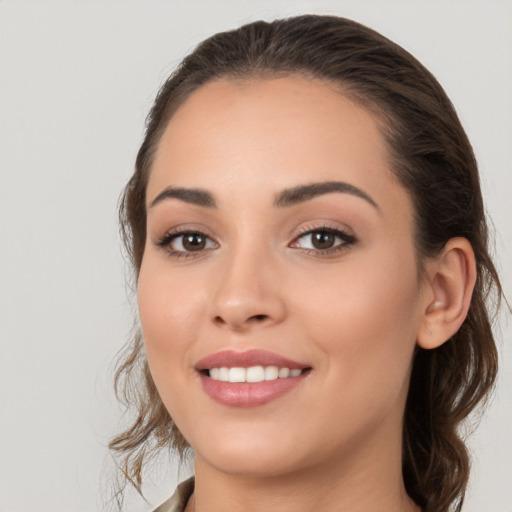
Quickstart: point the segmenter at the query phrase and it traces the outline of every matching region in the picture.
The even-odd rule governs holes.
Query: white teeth
[[[263,367],[261,366],[254,366],[256,367],[251,367],[247,368],[246,373],[246,382],[260,382],[264,380],[265,375],[265,371]]]
[[[279,372],[279,368],[276,366],[269,366],[265,368],[265,374],[264,376],[265,380],[276,380],[278,377]]]
[[[244,368],[238,367],[234,367],[229,369],[229,371],[228,378],[229,382],[245,382],[246,380],[246,369]]]
[[[218,380],[225,381],[225,382],[229,381],[229,368],[225,367],[220,367],[222,368],[219,368]]]
[[[209,375],[211,379],[225,382],[242,383],[242,382],[255,383],[266,381],[275,380],[281,378],[297,377],[302,373],[302,369],[290,369],[285,367],[281,368],[274,366],[268,366],[266,367],[260,366],[247,367],[249,368],[239,367],[229,367],[211,368],[209,371]]]
[[[278,376],[280,377],[278,378],[287,378],[290,374],[290,369],[288,368],[280,368]]]

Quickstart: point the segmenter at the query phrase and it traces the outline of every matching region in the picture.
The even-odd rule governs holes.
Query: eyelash
[[[211,237],[201,231],[188,229],[181,230],[174,230],[167,233],[155,244],[165,250],[172,257],[176,259],[199,257],[205,250],[197,251],[182,251],[173,249],[170,247],[173,241],[186,235],[199,236],[203,237],[217,245],[218,245]]]
[[[354,236],[350,235],[345,231],[339,228],[324,225],[311,228],[304,228],[289,246],[298,248],[308,255],[313,255],[319,257],[324,257],[347,250],[350,246],[355,244],[357,240]],[[167,232],[155,245],[165,250],[173,258],[177,259],[198,257],[211,248],[194,251],[183,251],[170,248],[171,243],[177,239],[186,235],[201,236],[218,246],[218,243],[201,231],[184,229]],[[330,248],[323,250],[321,249],[301,248],[294,245],[301,239],[316,233],[323,233],[330,234],[341,240],[341,242]]]
[[[346,250],[357,242],[356,238],[345,231],[339,228],[332,227],[324,224],[323,226],[307,227],[302,230],[292,243],[292,247],[301,239],[306,237],[307,235],[311,235],[315,233],[323,233],[330,234],[341,240],[341,243],[339,243],[330,248],[324,250],[320,249],[312,249],[302,248],[301,250],[307,254],[319,257],[327,257],[335,253],[339,253]]]

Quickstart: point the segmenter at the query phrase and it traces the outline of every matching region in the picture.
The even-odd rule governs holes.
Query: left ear
[[[417,338],[417,344],[424,349],[433,349],[439,347],[458,331],[467,315],[476,279],[476,265],[474,252],[471,245],[467,239],[458,237],[449,240],[437,257],[431,259],[427,264],[425,280],[427,289],[424,313]]]

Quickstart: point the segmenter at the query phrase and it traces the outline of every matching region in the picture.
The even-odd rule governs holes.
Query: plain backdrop
[[[124,282],[125,272],[117,231],[116,204],[122,187],[130,175],[141,138],[146,115],[159,86],[184,55],[206,36],[257,19],[270,19],[307,12],[332,13],[349,17],[375,28],[413,53],[435,74],[455,104],[479,159],[486,202],[497,231],[496,252],[506,293],[512,299],[512,207],[510,203],[512,188],[512,2],[499,0],[421,1],[320,0],[316,1],[267,0],[111,1],[0,0],[0,507],[1,512],[99,511],[110,484],[106,444],[122,418],[111,387],[112,359],[127,338],[131,324],[131,309]],[[502,364],[497,394],[478,432],[473,436],[474,466],[465,512],[511,512],[512,454],[512,361],[510,314],[503,314],[499,336]],[[127,510],[145,512],[170,495],[178,479],[186,478],[191,468],[165,470],[162,461],[147,488],[149,504],[130,494]]]

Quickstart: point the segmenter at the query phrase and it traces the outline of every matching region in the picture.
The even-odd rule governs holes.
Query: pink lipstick
[[[252,350],[241,352],[229,350],[215,353],[201,360],[196,364],[195,369],[199,372],[203,388],[210,398],[223,405],[234,407],[252,407],[265,404],[279,397],[298,386],[306,376],[310,373],[311,367],[270,352],[261,350]]]

